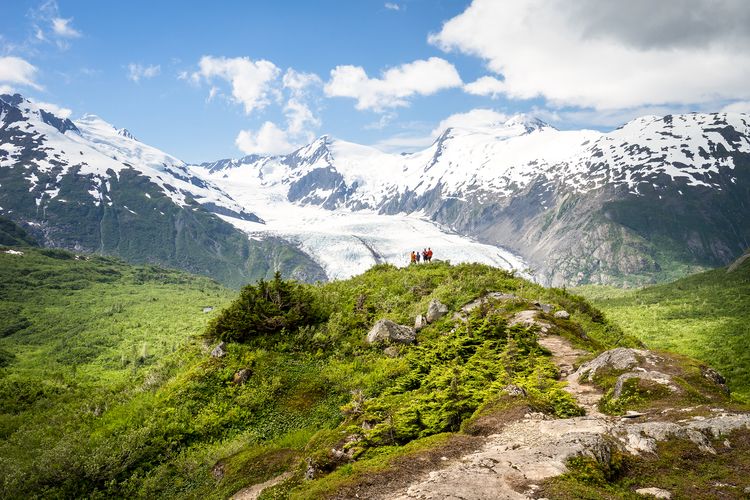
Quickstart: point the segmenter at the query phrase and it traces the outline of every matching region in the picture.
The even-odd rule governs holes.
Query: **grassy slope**
[[[651,348],[662,349],[685,354],[705,362],[719,370],[728,380],[729,386],[738,399],[750,402],[750,350],[746,349],[750,337],[750,260],[746,262],[730,274],[725,268],[710,271],[685,278],[672,283],[632,291],[603,287],[583,287],[576,290],[590,300],[628,333],[639,338]]]
[[[596,348],[633,343],[586,303],[559,290],[547,290],[488,266],[435,264],[402,270],[383,265],[353,279],[309,288],[328,311],[325,323],[229,345],[226,357],[210,358],[207,345],[199,338],[210,315],[202,313],[202,306],[226,306],[232,295],[209,280],[151,267],[138,268],[100,257],[77,261],[65,252],[25,248],[23,256],[0,253],[1,308],[0,371],[0,489],[5,497],[31,496],[226,497],[247,484],[267,479],[285,470],[295,471],[295,477],[280,488],[283,495],[325,494],[411,450],[428,447],[476,416],[486,404],[497,404],[498,389],[511,382],[526,387],[529,404],[539,410],[564,416],[578,411],[555,379],[557,372],[529,329],[506,327],[503,317],[524,306],[525,299],[549,301],[572,312],[575,323],[563,323],[571,340]],[[522,298],[508,303],[500,316],[478,313],[466,327],[447,318],[421,331],[419,345],[402,348],[401,356],[391,357],[364,342],[366,331],[382,316],[407,324],[436,297],[453,310],[489,290],[512,292]],[[329,455],[332,447],[341,446],[359,457],[357,468],[343,466]],[[299,490],[306,459],[310,460],[321,478]],[[251,376],[245,385],[234,384],[232,376],[245,367]],[[360,441],[346,445],[341,441],[354,434]]]

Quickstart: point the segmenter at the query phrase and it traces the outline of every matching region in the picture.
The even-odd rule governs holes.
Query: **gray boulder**
[[[566,311],[564,310],[559,311],[555,312],[554,317],[560,319],[564,319],[566,320],[570,318],[570,314]]]
[[[545,304],[538,302],[534,302],[534,306],[535,306],[539,309],[540,309],[546,314],[550,313],[553,309],[553,305],[549,304]]]
[[[227,354],[226,347],[226,343],[222,341],[211,351],[211,356],[214,357],[219,358],[223,357]]]
[[[601,354],[596,358],[580,366],[576,373],[576,378],[584,377],[590,382],[599,370],[628,370],[642,364],[646,361],[656,361],[656,357],[650,351],[627,348],[615,348]]]
[[[251,369],[243,368],[234,374],[233,379],[233,383],[236,385],[244,385],[252,374]]]
[[[647,488],[641,488],[634,491],[641,496],[652,496],[650,497],[669,499],[671,498],[671,493],[666,490],[654,487]]]
[[[414,329],[410,327],[398,324],[388,319],[381,319],[374,325],[367,335],[366,339],[368,343],[385,342],[387,341],[406,344],[413,343],[416,338],[416,333]]]
[[[414,328],[416,332],[418,332],[426,326],[427,324],[426,318],[422,315],[421,314],[416,316]]]
[[[429,323],[436,321],[445,316],[448,312],[448,307],[436,299],[432,299],[428,306],[428,310],[426,316],[426,321]]]

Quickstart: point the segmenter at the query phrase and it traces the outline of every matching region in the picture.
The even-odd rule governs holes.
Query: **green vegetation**
[[[726,379],[735,397],[741,401],[750,402],[750,351],[746,347],[750,337],[750,259],[729,274],[725,268],[710,271],[685,278],[672,283],[631,291],[595,286],[583,287],[575,290],[588,298],[627,333],[639,338],[651,348],[677,352],[700,360],[717,369]]]
[[[37,246],[36,242],[32,237],[28,235],[26,231],[12,221],[4,217],[0,216],[0,245],[6,245]]]
[[[384,264],[350,280],[311,286],[276,279],[246,287],[232,303],[233,294],[211,281],[153,267],[132,267],[105,257],[79,257],[59,250],[21,248],[23,255],[0,253],[2,301],[0,351],[0,479],[2,497],[227,497],[248,484],[264,481],[288,470],[293,476],[266,494],[297,498],[319,497],[351,485],[388,464],[439,446],[462,432],[480,433],[498,413],[531,410],[562,418],[582,412],[562,386],[548,352],[537,344],[535,328],[508,325],[508,318],[537,300],[551,303],[572,313],[571,321],[542,316],[575,343],[595,350],[636,343],[585,301],[562,290],[545,289],[497,269],[479,265],[452,266],[442,263],[399,269]],[[364,339],[369,328],[382,317],[407,325],[436,297],[453,310],[490,291],[510,292],[518,298],[478,307],[464,320],[449,315],[420,331],[416,345],[368,345]],[[208,355],[220,338],[228,341],[223,358]],[[512,384],[526,392],[527,398],[510,398],[503,389]],[[225,309],[204,315],[205,305]],[[303,480],[308,469],[315,480]]]
[[[673,498],[747,498],[750,466],[750,430],[739,430],[712,440],[711,444],[717,454],[697,452],[696,445],[688,440],[673,439],[658,443],[656,453],[637,457],[613,453],[609,461],[598,461],[582,456],[572,458],[568,463],[569,472],[545,482],[538,495],[552,500],[609,499],[637,500],[645,497],[635,493],[635,489],[655,487],[670,491]]]

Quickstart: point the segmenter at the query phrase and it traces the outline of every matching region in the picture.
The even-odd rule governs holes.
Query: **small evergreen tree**
[[[324,308],[312,293],[310,287],[296,282],[283,280],[278,271],[271,282],[261,280],[255,285],[247,285],[242,289],[239,297],[208,325],[207,335],[225,341],[246,342],[256,337],[275,334],[285,331],[290,332],[295,331],[301,326],[321,323],[327,319]]]

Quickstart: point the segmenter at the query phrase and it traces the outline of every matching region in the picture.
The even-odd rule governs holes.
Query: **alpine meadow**
[[[0,30],[0,498],[287,499],[741,499],[750,497],[750,147],[750,4],[730,0],[669,2],[458,0],[451,2],[397,1],[77,3],[66,0],[19,0],[4,7]]]

